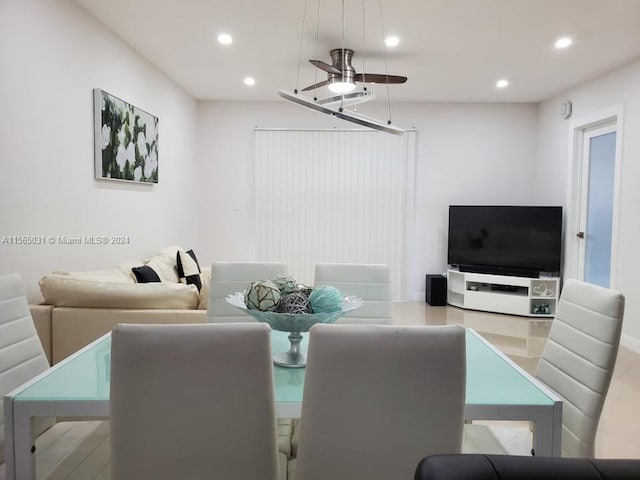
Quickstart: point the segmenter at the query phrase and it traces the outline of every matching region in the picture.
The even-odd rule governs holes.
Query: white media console
[[[449,269],[448,274],[447,301],[451,305],[461,308],[535,317],[555,317],[556,306],[559,295],[559,277],[544,277],[536,278],[508,276],[489,274],[461,272]]]

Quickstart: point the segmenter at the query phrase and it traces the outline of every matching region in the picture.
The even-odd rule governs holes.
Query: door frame
[[[584,254],[584,249],[580,245],[580,240],[576,237],[580,227],[580,219],[582,208],[586,208],[581,203],[586,174],[583,170],[584,140],[590,131],[603,127],[611,126],[616,132],[616,146],[614,172],[614,191],[612,221],[611,261],[610,276],[610,288],[615,288],[617,283],[617,264],[619,240],[619,229],[621,182],[621,159],[623,147],[623,104],[619,104],[595,113],[576,118],[570,122],[569,156],[567,180],[568,184],[567,193],[567,210],[565,236],[565,252],[564,279],[571,278],[583,279],[579,270],[580,260],[579,255]]]

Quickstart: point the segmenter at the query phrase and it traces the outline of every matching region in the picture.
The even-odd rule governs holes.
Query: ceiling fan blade
[[[328,73],[336,74],[340,75],[342,74],[341,70],[330,65],[325,62],[318,60],[309,60],[310,63],[320,69]]]
[[[311,90],[322,87],[328,84],[329,82],[330,81],[326,80],[325,81],[314,84],[303,89],[300,91],[306,91]]]
[[[374,74],[364,73],[366,74],[358,73],[355,77],[355,81],[388,84],[398,84],[407,82],[407,77],[403,76],[394,75]]]

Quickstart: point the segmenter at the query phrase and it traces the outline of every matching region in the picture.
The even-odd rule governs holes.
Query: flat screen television
[[[458,267],[463,271],[520,276],[537,277],[542,272],[559,274],[561,262],[562,224],[562,206],[485,206],[455,205],[449,207],[448,263]]]

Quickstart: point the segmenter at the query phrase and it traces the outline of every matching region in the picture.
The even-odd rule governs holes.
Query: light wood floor
[[[111,480],[110,467],[109,420],[97,421],[87,421],[62,422],[56,424],[36,439],[36,471],[38,480]],[[0,479],[5,480],[4,463],[0,468]]]
[[[431,307],[422,302],[407,302],[394,305],[394,313],[397,324],[459,324],[475,329],[529,372],[534,372],[550,326],[550,321],[463,310],[451,307]],[[57,424],[36,440],[36,467],[38,480],[109,480],[110,474],[109,421],[87,421],[83,422],[65,422]],[[640,458],[640,437],[637,433],[640,426],[640,355],[621,346],[609,392],[599,426],[596,444],[596,456],[602,458]],[[526,423],[508,422],[501,426],[488,429],[470,427],[466,428],[464,451],[469,452],[501,453],[505,447],[509,452],[527,452],[529,448],[522,434],[526,429]],[[0,465],[0,480],[5,480],[4,465]]]

